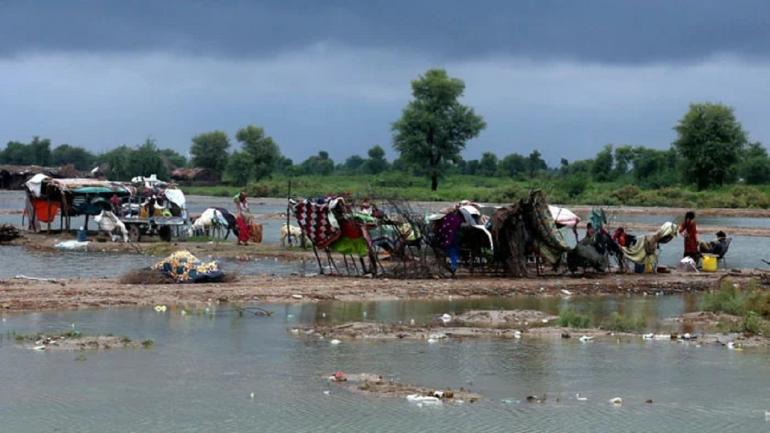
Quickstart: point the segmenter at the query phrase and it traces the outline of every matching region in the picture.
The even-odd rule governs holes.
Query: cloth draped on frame
[[[320,204],[306,200],[295,204],[294,211],[298,224],[307,238],[318,248],[326,248],[339,238],[342,233],[339,225],[331,210],[336,201],[330,202],[325,202]]]
[[[657,259],[658,245],[670,242],[677,234],[677,225],[672,222],[666,222],[654,233],[650,235],[642,236],[637,237],[634,243],[626,247],[622,247],[623,254],[630,260],[637,263],[653,266],[657,263]]]

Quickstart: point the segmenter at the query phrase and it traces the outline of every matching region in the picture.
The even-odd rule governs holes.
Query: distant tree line
[[[719,104],[695,103],[674,127],[678,137],[667,150],[641,146],[607,144],[591,159],[572,161],[561,159],[559,166],[549,167],[537,149],[526,155],[511,153],[501,157],[491,152],[484,152],[479,159],[464,160],[461,155],[468,141],[478,135],[486,126],[482,117],[459,102],[465,87],[464,83],[439,69],[432,69],[412,82],[412,99],[404,109],[400,118],[392,124],[393,146],[400,155],[391,162],[386,159],[384,149],[378,145],[371,147],[365,156],[353,155],[336,164],[327,151],[322,150],[297,164],[282,154],[279,145],[260,127],[251,124],[238,130],[234,138],[241,148],[231,152],[231,140],[226,132],[217,130],[199,134],[191,139],[190,160],[171,149],[160,149],[152,138],[137,146],[124,145],[104,153],[94,154],[81,147],[62,144],[52,149],[50,140],[36,137],[29,143],[10,141],[0,153],[0,164],[57,166],[71,164],[81,171],[100,166],[111,179],[126,180],[134,176],[156,174],[165,180],[176,167],[205,168],[225,182],[240,186],[276,175],[286,176],[375,175],[387,172],[397,172],[428,177],[432,190],[437,189],[439,179],[448,175],[461,175],[506,178],[520,181],[544,178],[561,180],[570,195],[579,195],[590,182],[612,182],[630,184],[643,188],[659,188],[677,185],[691,185],[703,189],[739,181],[750,184],[770,184],[770,160],[766,149],[759,142],[749,142],[747,134],[736,119],[732,108]]]

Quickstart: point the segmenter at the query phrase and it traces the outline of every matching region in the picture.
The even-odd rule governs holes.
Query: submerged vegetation
[[[646,325],[644,318],[640,316],[626,316],[614,311],[607,320],[602,324],[601,328],[612,331],[623,332],[638,332],[644,330]]]
[[[591,321],[590,317],[581,314],[571,309],[563,310],[559,313],[558,325],[562,327],[577,328],[589,328],[591,325]]]
[[[720,329],[731,332],[741,332],[760,335],[770,335],[770,294],[760,288],[756,280],[751,280],[745,288],[740,288],[732,283],[725,280],[718,291],[705,294],[701,304],[701,310],[719,313],[724,313],[741,317],[741,320],[720,320],[719,325]]]

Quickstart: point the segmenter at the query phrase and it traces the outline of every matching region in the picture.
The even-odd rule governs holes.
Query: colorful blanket
[[[341,231],[336,219],[332,213],[328,202],[321,204],[314,203],[307,200],[295,204],[294,211],[298,224],[307,238],[318,248],[326,248],[340,237]]]

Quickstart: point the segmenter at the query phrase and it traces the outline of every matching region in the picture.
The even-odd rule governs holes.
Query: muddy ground
[[[121,284],[117,279],[97,278],[81,278],[46,281],[33,281],[13,278],[0,281],[0,311],[41,310],[155,305],[159,304],[197,307],[215,303],[287,303],[333,301],[356,301],[465,298],[478,297],[503,297],[517,295],[548,296],[563,296],[587,294],[663,294],[710,290],[718,287],[726,273],[674,273],[665,274],[612,274],[521,278],[487,277],[462,277],[455,279],[398,279],[324,276],[307,277],[249,276],[227,283],[187,284]],[[757,278],[757,273],[746,272],[732,277],[738,283],[751,277]]]

